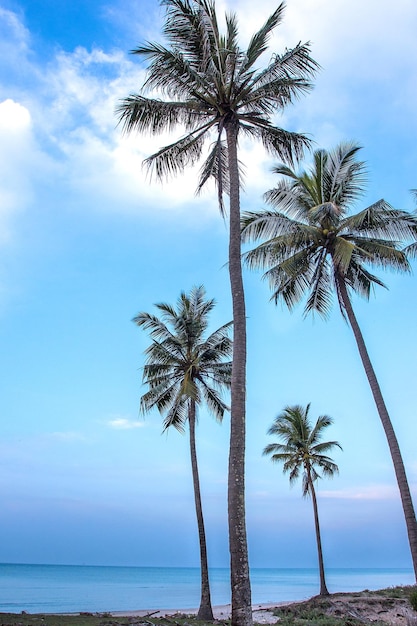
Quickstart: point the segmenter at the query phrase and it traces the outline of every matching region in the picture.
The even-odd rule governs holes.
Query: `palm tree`
[[[291,163],[302,154],[309,141],[304,135],[287,131],[273,125],[270,120],[273,115],[280,112],[297,97],[311,88],[310,81],[318,66],[310,55],[309,44],[299,44],[281,55],[275,54],[265,69],[259,69],[259,59],[267,49],[271,33],[282,20],[285,6],[282,2],[257,33],[253,35],[246,50],[239,48],[237,20],[234,14],[226,14],[226,33],[220,34],[214,0],[160,0],[166,8],[166,19],[163,31],[169,46],[148,42],[132,52],[148,62],[148,76],[142,88],[162,98],[132,94],[120,103],[118,114],[124,131],[157,134],[179,127],[185,134],[146,159],[146,164],[159,180],[176,174],[198,162],[208,140],[212,142],[201,170],[198,186],[198,192],[209,179],[213,179],[217,187],[220,209],[224,212],[223,195],[229,195],[229,271],[232,298],[234,339],[231,396],[231,421],[228,488],[229,545],[231,560],[232,626],[246,626],[252,623],[251,596],[246,533],[244,488],[245,452],[246,318],[241,262],[240,219],[240,194],[241,170],[238,158],[238,138],[242,137],[260,140],[269,153]]]
[[[143,373],[143,380],[149,390],[141,397],[141,410],[146,413],[155,407],[164,415],[164,430],[172,426],[180,431],[184,430],[185,422],[189,424],[190,449],[195,503],[200,546],[201,580],[201,597],[198,618],[204,620],[213,620],[209,580],[206,542],[197,459],[195,431],[197,416],[197,408],[204,401],[217,420],[221,421],[227,407],[220,395],[221,389],[230,388],[231,374],[231,363],[228,359],[232,352],[232,342],[228,335],[231,323],[225,324],[207,337],[208,317],[214,306],[214,299],[205,300],[205,289],[201,286],[192,290],[189,295],[181,293],[176,309],[165,303],[155,305],[162,313],[161,319],[147,313],[140,313],[132,320],[139,326],[149,331],[152,342],[146,351],[147,360]]]
[[[406,239],[416,240],[417,218],[409,213],[394,209],[383,199],[353,215],[347,215],[350,205],[362,194],[365,180],[365,164],[355,158],[360,146],[347,143],[339,145],[334,151],[317,150],[314,154],[314,162],[310,171],[298,174],[284,165],[278,165],[274,171],[285,177],[275,188],[266,193],[266,201],[280,209],[243,215],[243,237],[245,241],[261,239],[265,241],[246,256],[250,267],[264,267],[270,281],[275,302],[281,297],[290,309],[306,295],[305,314],[315,311],[325,317],[329,313],[333,292],[335,290],[341,312],[352,328],[359,352],[386,436],[393,462],[403,507],[414,569],[417,579],[417,525],[412,499],[398,442],[359,326],[351,304],[351,293],[355,292],[368,299],[374,285],[386,286],[366,268],[372,266],[408,272],[410,268],[406,253],[400,250],[400,243]]]
[[[313,428],[309,419],[310,403],[305,409],[299,405],[288,406],[275,419],[268,431],[268,435],[276,435],[282,443],[273,443],[266,446],[262,454],[270,456],[272,461],[283,463],[283,473],[289,472],[290,484],[294,483],[299,477],[302,471],[302,493],[304,497],[310,495],[312,499],[314,515],[319,567],[320,583],[320,595],[329,595],[326,584],[316,494],[314,486],[314,482],[321,477],[317,470],[321,471],[324,477],[332,478],[338,471],[338,467],[327,454],[335,447],[341,448],[340,444],[336,441],[321,442],[324,429],[333,423],[333,419],[327,416],[320,416]]]

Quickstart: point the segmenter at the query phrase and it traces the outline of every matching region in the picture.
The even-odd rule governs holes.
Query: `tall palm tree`
[[[309,172],[303,171],[298,174],[284,164],[276,166],[274,171],[284,177],[275,188],[266,193],[266,199],[276,210],[248,213],[243,216],[243,237],[246,241],[260,239],[265,241],[247,254],[249,266],[266,268],[275,301],[282,298],[290,309],[306,295],[305,314],[315,311],[325,317],[329,313],[333,292],[335,290],[341,312],[352,328],[359,352],[386,436],[393,462],[403,507],[414,569],[417,579],[417,526],[414,508],[399,446],[384,399],[351,303],[351,294],[355,292],[368,299],[374,285],[386,286],[367,268],[374,266],[408,273],[410,268],[406,253],[400,249],[400,243],[406,240],[416,240],[417,218],[409,213],[394,209],[383,199],[353,215],[348,215],[349,206],[363,193],[365,178],[365,164],[356,158],[360,147],[346,142],[332,151],[319,150],[314,153],[314,162]]]
[[[160,0],[166,8],[166,19],[163,31],[168,45],[148,42],[132,51],[148,63],[148,75],[141,94],[132,94],[120,103],[118,114],[124,131],[157,134],[179,127],[184,132],[179,138],[144,161],[156,177],[162,179],[180,172],[199,161],[208,140],[212,142],[202,167],[198,185],[199,191],[210,178],[216,183],[221,212],[224,212],[223,195],[229,195],[229,272],[232,298],[234,339],[231,396],[231,421],[228,488],[229,545],[231,561],[232,625],[246,626],[252,623],[251,599],[245,517],[245,426],[246,320],[241,261],[240,222],[240,194],[241,172],[238,157],[238,138],[242,137],[260,140],[269,153],[291,163],[302,154],[309,141],[304,135],[287,131],[273,125],[270,120],[297,97],[311,88],[310,81],[318,66],[310,55],[309,44],[299,44],[281,55],[275,54],[265,68],[259,69],[259,59],[267,49],[271,33],[282,20],[285,4],[281,3],[250,41],[246,51],[239,46],[237,20],[235,14],[226,14],[226,34],[220,32],[214,0]],[[142,95],[150,91],[161,98]]]
[[[280,442],[267,445],[262,454],[270,456],[272,461],[283,463],[283,473],[289,472],[290,485],[297,480],[302,472],[302,492],[304,497],[311,495],[313,507],[318,555],[320,582],[320,595],[329,595],[326,583],[316,494],[314,486],[315,481],[320,477],[319,470],[325,477],[332,478],[338,471],[338,467],[327,454],[335,447],[342,448],[337,441],[322,442],[323,430],[333,423],[332,417],[320,416],[313,427],[309,419],[310,403],[305,409],[299,405],[288,406],[275,419],[268,431],[269,435],[279,436]]]
[[[137,315],[133,320],[139,326],[149,331],[152,342],[146,351],[147,361],[143,371],[143,380],[149,390],[141,397],[141,409],[145,413],[156,407],[164,417],[164,430],[171,426],[182,432],[187,421],[189,426],[190,450],[195,502],[200,548],[201,578],[201,598],[198,617],[203,620],[213,620],[209,580],[206,541],[196,449],[196,439],[195,434],[197,415],[197,407],[204,401],[217,420],[221,421],[227,407],[220,394],[223,388],[230,389],[231,375],[231,361],[225,360],[230,358],[232,351],[232,342],[228,335],[231,323],[226,324],[206,337],[209,315],[214,306],[214,299],[206,300],[204,287],[193,288],[189,295],[182,292],[178,301],[176,309],[165,303],[155,305],[162,314],[161,318],[144,312]]]

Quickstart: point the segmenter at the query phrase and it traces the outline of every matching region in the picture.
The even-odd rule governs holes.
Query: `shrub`
[[[409,597],[409,601],[414,611],[417,611],[417,589],[414,589],[410,592]]]

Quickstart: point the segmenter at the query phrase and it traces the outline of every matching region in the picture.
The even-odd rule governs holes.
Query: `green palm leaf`
[[[262,269],[270,283],[275,301],[282,298],[290,309],[306,295],[305,313],[316,312],[325,317],[329,314],[333,289],[335,288],[341,310],[345,310],[337,283],[343,279],[349,289],[368,299],[374,285],[384,286],[383,282],[368,270],[372,266],[403,272],[411,271],[407,253],[413,252],[414,243],[404,250],[404,241],[417,239],[417,216],[394,208],[382,199],[354,215],[347,215],[348,208],[364,192],[365,164],[356,158],[360,147],[350,143],[342,143],[332,151],[318,150],[314,153],[311,171],[297,173],[285,164],[278,164],[273,170],[282,177],[275,188],[265,193],[265,200],[276,209],[243,214],[241,222],[243,242],[262,241],[260,245],[245,254],[244,258],[249,267]]]
[[[246,61],[242,65],[242,73],[246,73],[254,64],[263,53],[267,50],[270,37],[272,32],[282,21],[285,5],[282,1],[281,3],[271,16],[268,19],[258,32],[253,35],[248,46],[246,54]]]

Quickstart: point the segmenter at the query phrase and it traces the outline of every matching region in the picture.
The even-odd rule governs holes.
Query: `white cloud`
[[[140,428],[144,426],[144,422],[140,422],[139,420],[132,420],[127,418],[121,417],[115,417],[107,422],[107,425],[111,428],[119,430],[127,430],[131,429]]]
[[[156,137],[132,135],[124,137],[118,124],[115,109],[120,99],[140,88],[144,78],[144,71],[135,58],[120,50],[107,51],[79,47],[72,53],[60,52],[45,68],[23,61],[38,87],[25,94],[25,100],[8,104],[4,112],[12,117],[16,137],[14,159],[8,161],[14,173],[1,188],[3,213],[29,204],[32,192],[33,166],[39,168],[41,152],[49,152],[49,167],[54,167],[58,174],[53,183],[64,199],[68,189],[91,211],[137,213],[150,212],[157,206],[163,210],[184,212],[186,203],[198,205],[197,216],[202,210],[217,217],[217,202],[212,189],[200,198],[194,197],[198,168],[189,168],[182,174],[162,185],[150,180],[142,165],[144,159],[163,145],[179,137],[179,133]],[[402,9],[392,17],[398,28],[386,24],[386,12],[374,1],[369,3],[320,0],[314,3],[303,0],[288,2],[284,20],[271,41],[270,50],[284,51],[285,46],[312,39],[312,54],[325,67],[318,78],[318,95],[303,98],[299,109],[289,109],[291,124],[303,131],[313,131],[320,145],[330,145],[339,139],[350,96],[346,95],[354,80],[384,80],[404,64],[410,66],[409,85],[415,76],[410,52],[404,53],[406,42],[410,50],[417,48],[411,26],[417,10],[409,0],[399,0]],[[241,140],[241,160],[246,166],[248,190],[256,200],[270,183],[264,183],[272,162],[261,146]],[[226,3],[238,10],[242,39],[248,38],[275,8],[274,0],[264,0],[261,9],[248,0]],[[12,44],[17,39],[26,49],[31,38],[16,14],[2,12],[7,19],[9,40],[8,55],[17,63],[20,49],[14,51]],[[328,119],[323,109],[323,98],[331,97],[332,114]],[[218,3],[218,13],[223,14],[226,4]],[[409,103],[411,87],[403,86]],[[285,127],[286,117],[276,120]],[[44,168],[47,159],[43,153]]]
[[[0,103],[0,132],[5,135],[26,132],[30,129],[31,123],[31,117],[29,112],[25,107],[20,104],[15,102],[11,99],[7,99]]]
[[[12,222],[15,216],[31,208],[35,202],[39,202],[37,189],[55,180],[53,174],[57,172],[57,165],[49,155],[42,148],[36,136],[32,114],[30,110],[23,104],[12,99],[8,98],[0,102],[0,160],[2,164],[0,171],[0,242],[10,241],[12,237]]]
[[[33,140],[31,116],[29,110],[21,104],[9,98],[0,103],[0,158],[2,165],[0,172],[0,241],[8,239],[9,235],[9,218],[11,214],[27,206],[32,198],[32,187],[31,180],[33,173],[33,162],[32,157],[38,156],[36,148]]]
[[[355,77],[371,70],[380,71],[385,65],[398,64],[400,59],[412,66],[414,57],[407,52],[412,48],[416,48],[417,44],[414,34],[417,14],[417,6],[414,0],[398,0],[395,12],[389,0],[319,0],[287,0],[282,23],[276,28],[270,42],[271,51],[283,51],[286,46],[291,47],[300,42],[311,42],[314,53],[319,56],[321,64],[325,59],[336,66],[343,62],[343,70],[348,69]],[[223,0],[216,3],[219,16],[229,7],[238,14],[240,38],[246,44],[253,33],[264,24],[267,18],[277,7],[275,0],[262,0],[261,5],[250,0]]]
[[[157,205],[168,210],[176,209],[183,210],[182,203],[186,201],[205,207],[206,200],[194,197],[198,168],[188,168],[185,173],[163,184],[152,181],[143,165],[143,160],[163,145],[172,142],[174,135],[152,137],[133,134],[125,135],[117,124],[116,108],[120,100],[132,92],[139,90],[145,74],[119,50],[109,54],[96,49],[91,52],[78,47],[73,53],[60,53],[50,66],[45,76],[42,91],[44,95],[36,104],[35,124],[40,136],[54,148],[55,158],[60,165],[61,173],[60,183],[87,200],[90,210],[121,213],[138,213],[149,212]],[[48,101],[48,116],[44,115],[46,97]],[[217,203],[210,203],[215,206],[211,212],[217,212]],[[165,201],[169,185],[169,202]]]

